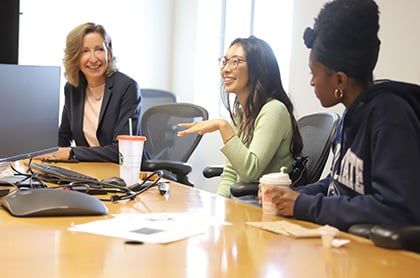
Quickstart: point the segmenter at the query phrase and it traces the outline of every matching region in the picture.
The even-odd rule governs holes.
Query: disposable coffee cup
[[[331,248],[332,246],[332,242],[336,233],[335,231],[329,230],[322,230],[320,231],[321,235],[322,245],[324,248]]]
[[[289,187],[291,183],[289,175],[285,173],[286,167],[282,167],[279,173],[278,172],[267,174],[261,177],[259,181],[260,182],[262,201],[263,213],[270,215],[278,215],[278,211],[275,205],[272,201],[273,194],[266,191],[278,187]]]
[[[146,137],[142,136],[120,135],[117,136],[119,151],[119,165],[120,177],[125,181],[127,185],[132,185],[138,183],[140,170],[142,159],[144,144]]]

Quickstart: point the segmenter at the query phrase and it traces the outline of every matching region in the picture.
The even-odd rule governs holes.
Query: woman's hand
[[[61,160],[68,160],[70,156],[70,152],[71,148],[65,147],[61,147],[57,150],[59,151],[49,153],[35,157],[33,158],[36,159],[44,159]]]
[[[272,189],[267,189],[266,192],[267,194],[271,194],[272,198],[272,202],[275,204],[279,214],[282,216],[286,216],[290,217],[294,216],[294,208],[296,200],[300,193],[296,192],[289,188],[279,186]],[[259,203],[262,204],[262,198],[261,183],[259,186],[258,195]]]
[[[224,143],[225,143],[236,134],[230,124],[224,119],[214,119],[210,120],[203,121],[190,123],[181,123],[177,126],[188,129],[181,131],[176,134],[181,137],[191,134],[196,133],[202,135],[206,133],[213,132],[219,130],[222,137]]]
[[[209,120],[197,122],[189,123],[182,123],[178,124],[178,126],[183,128],[187,128],[188,129],[178,132],[178,136],[182,137],[183,136],[190,134],[197,133],[201,135],[205,134],[206,133],[213,132],[219,130],[220,121],[224,121],[220,119],[212,119],[214,120]]]

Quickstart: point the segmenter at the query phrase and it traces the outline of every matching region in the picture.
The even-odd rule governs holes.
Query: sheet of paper
[[[111,219],[101,220],[90,222],[85,224],[73,225],[68,229],[71,231],[82,232],[121,238],[125,239],[150,243],[167,243],[183,239],[206,232],[210,225],[227,224],[226,222],[218,222],[213,218],[200,212],[186,212],[182,213],[157,213],[135,214],[117,214]]]
[[[329,229],[335,231],[336,234],[338,234],[339,230],[331,226],[326,225],[318,228],[306,228],[300,225],[283,220],[279,221],[263,222],[247,222],[248,226],[249,225],[276,233],[285,235],[298,238],[311,237],[321,237],[321,230]]]

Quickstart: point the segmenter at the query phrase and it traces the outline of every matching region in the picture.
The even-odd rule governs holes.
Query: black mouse
[[[127,186],[126,182],[121,178],[117,176],[112,177],[106,178],[101,180],[102,183],[109,185],[114,185],[118,186],[125,187]]]

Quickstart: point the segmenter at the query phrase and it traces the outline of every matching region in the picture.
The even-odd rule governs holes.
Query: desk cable
[[[144,192],[157,185],[158,185],[159,182],[163,175],[163,171],[159,170],[156,170],[146,177],[142,182],[126,188],[130,189],[125,193],[127,194],[121,195],[115,194],[111,195],[109,199],[99,199],[102,201],[109,201],[114,202],[124,200],[133,200],[140,194]],[[130,187],[133,188],[139,188],[139,190],[135,191],[131,190]],[[149,182],[154,176],[155,178],[151,183],[147,184],[148,180]]]
[[[70,182],[70,183],[59,185],[51,188],[61,188],[69,190],[76,190],[80,192],[88,194],[94,191],[103,191],[95,194],[103,194],[114,193],[108,198],[98,198],[99,200],[104,201],[109,201],[114,202],[124,200],[133,200],[140,194],[157,185],[164,173],[160,170],[158,170],[153,172],[149,175],[140,183],[135,184],[130,186],[122,186],[101,181],[90,181],[92,180]],[[60,184],[60,181],[56,180],[55,183]],[[49,182],[55,182],[50,179]]]
[[[46,188],[47,186],[44,182],[38,175],[38,174],[31,171],[30,173],[23,173],[18,170],[11,164],[10,165],[11,170],[19,176],[26,177],[21,180],[11,184],[12,185],[18,188],[27,186],[28,187],[33,189],[34,188]]]
[[[34,172],[29,166],[30,174],[22,173],[16,169],[11,165],[12,170],[21,175],[26,177],[31,183],[30,188],[43,188],[47,187],[46,182],[57,184],[59,186],[49,187],[50,188],[57,188],[71,190],[76,190],[85,193],[102,190],[102,194],[115,193],[108,198],[98,198],[102,201],[109,201],[113,202],[123,200],[133,200],[140,194],[155,186],[157,186],[163,175],[163,171],[157,170],[148,175],[142,182],[129,186],[124,186],[98,181],[87,180],[73,181],[63,180],[59,178],[38,175],[40,173]],[[16,182],[15,186],[19,188],[19,184]],[[36,181],[32,187],[32,180]]]

